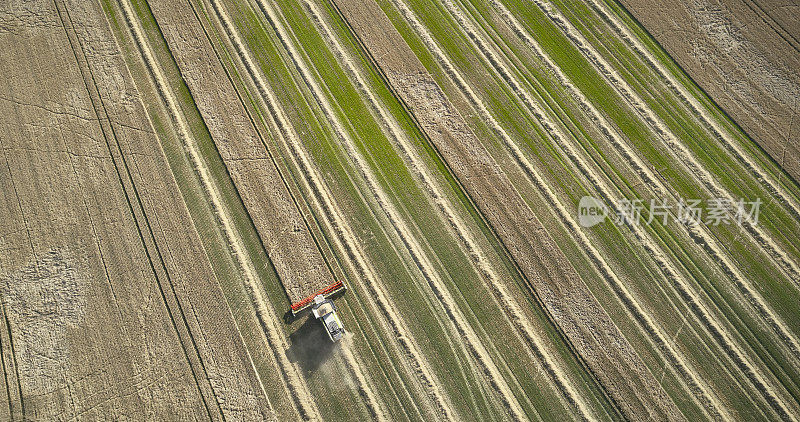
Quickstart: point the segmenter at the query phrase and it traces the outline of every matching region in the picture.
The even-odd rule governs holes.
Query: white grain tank
[[[342,324],[336,312],[336,308],[332,300],[326,299],[324,295],[318,295],[314,297],[314,303],[312,307],[312,312],[314,316],[322,322],[331,341],[336,342],[340,340],[343,337],[344,331]]]

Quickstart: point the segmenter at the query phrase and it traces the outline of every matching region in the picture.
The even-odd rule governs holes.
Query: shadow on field
[[[330,341],[324,328],[321,323],[310,315],[303,324],[293,333],[289,337],[291,344],[287,352],[290,361],[297,362],[306,374],[315,372],[327,359],[331,357],[336,344]]]

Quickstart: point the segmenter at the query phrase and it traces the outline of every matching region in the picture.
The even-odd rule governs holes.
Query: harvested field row
[[[258,231],[267,252],[285,286],[290,303],[295,303],[333,282],[333,278],[308,228],[274,163],[274,159],[265,148],[260,135],[256,130],[216,57],[206,54],[212,48],[189,4],[185,4],[180,14],[170,9],[172,5],[154,1],[150,5],[190,90],[221,156]]]
[[[174,220],[177,215],[188,221],[188,216],[171,176],[165,176],[161,186],[153,183],[154,175],[166,175],[170,172],[162,156],[159,161],[134,153],[140,150],[162,151],[159,146],[154,145],[153,130],[140,101],[129,103],[131,98],[136,98],[135,87],[129,84],[123,91],[113,81],[130,81],[130,75],[121,57],[112,53],[118,50],[110,30],[105,23],[101,8],[96,6],[67,3],[59,7],[75,27],[80,29],[76,36],[86,60],[85,65],[89,71],[100,102],[118,145],[121,156],[114,158],[123,162],[125,172],[134,175],[131,188],[135,190],[145,207],[144,213],[157,219],[156,245],[166,245],[166,251],[180,250],[191,251],[197,258],[190,267],[188,261],[177,260],[169,254],[167,270],[175,289],[182,293],[176,295],[181,307],[191,309],[191,316],[186,317],[186,311],[181,311],[190,327],[190,334],[200,355],[200,362],[209,380],[222,412],[227,417],[251,418],[272,416],[261,384],[248,361],[248,357],[238,336],[231,337],[226,331],[236,330],[229,310],[207,305],[225,300],[194,232],[181,230],[183,223]],[[142,176],[146,174],[151,180],[147,184]],[[173,209],[184,209],[184,213],[175,213]],[[151,186],[160,189],[150,193]],[[133,105],[136,114],[129,112]],[[203,280],[206,284],[200,284],[195,280]]]
[[[198,73],[192,73],[192,69],[212,69],[210,74],[223,75],[224,71],[220,63],[206,55],[200,56],[190,53],[212,49],[195,18],[188,16],[189,22],[195,21],[195,28],[172,20],[168,11],[155,3],[151,6],[158,17],[163,19],[162,27],[167,29],[167,41],[176,57],[180,68],[190,70],[181,72],[196,100],[206,106],[200,110],[206,121],[216,123],[208,126],[213,139],[250,139],[257,144],[241,149],[247,144],[239,145],[223,141],[216,144],[246,207],[257,209],[249,212],[259,233],[266,250],[289,295],[290,303],[297,302],[328,284],[333,278],[307,228],[307,224],[303,219],[272,159],[251,122],[230,122],[223,118],[217,119],[213,116],[237,116],[242,119],[248,117],[241,102],[231,102],[239,99],[232,86],[227,80],[208,85],[208,78]],[[370,413],[377,416],[386,413],[382,409],[356,360],[349,349],[345,349],[343,354],[347,366],[369,403]],[[196,33],[195,42],[206,41],[201,48],[188,46],[178,41],[177,32],[187,33],[194,29]],[[217,87],[215,92],[207,91],[209,86]],[[186,66],[186,63],[195,63],[193,67]],[[225,104],[234,110],[224,109]],[[240,150],[231,152],[233,146]],[[221,99],[209,98],[218,95]],[[301,279],[306,284],[297,284]],[[203,67],[196,63],[206,63]],[[291,234],[283,233],[290,230]]]

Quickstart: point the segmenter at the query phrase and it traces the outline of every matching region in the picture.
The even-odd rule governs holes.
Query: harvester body
[[[315,318],[321,321],[331,341],[336,342],[340,340],[344,334],[343,326],[339,317],[336,313],[336,308],[331,298],[342,294],[346,291],[346,287],[342,281],[336,281],[318,290],[312,294],[291,304],[291,312],[294,317],[309,309],[311,310]]]
[[[312,306],[312,312],[315,318],[316,318],[322,322],[331,341],[336,342],[342,338],[344,334],[344,330],[340,320],[336,312],[336,308],[332,300],[326,299],[324,295],[317,295],[314,299],[314,303]]]

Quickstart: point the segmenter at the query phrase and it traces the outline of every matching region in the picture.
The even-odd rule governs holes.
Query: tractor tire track
[[[13,339],[10,322],[5,309],[6,305],[4,298],[0,298],[0,353],[2,353],[3,372],[6,386],[6,391],[9,402],[9,417],[13,420],[22,420],[25,414],[25,404],[16,356],[14,349]],[[12,180],[12,189],[19,205],[17,193]],[[4,160],[8,167],[8,162],[4,152]]]
[[[420,181],[423,187],[459,240],[465,253],[470,259],[476,272],[484,277],[487,284],[495,294],[496,299],[504,310],[508,319],[517,330],[518,337],[531,348],[533,360],[541,363],[553,383],[571,407],[579,413],[583,419],[592,419],[592,414],[586,404],[567,380],[561,368],[556,367],[551,356],[548,355],[527,319],[490,265],[478,246],[473,234],[467,229],[463,220],[456,216],[456,212],[452,209],[440,187],[433,179],[422,160],[415,151],[409,140],[395,120],[367,86],[360,72],[331,31],[314,4],[306,1],[306,6],[312,15],[320,33],[324,34],[331,50],[335,52],[337,57],[363,96],[369,100],[372,110],[380,119],[389,138],[393,140],[406,162]],[[336,6],[332,4],[341,18],[348,23]],[[352,34],[357,36],[353,28],[349,27]]]
[[[302,57],[291,42],[274,9],[263,0],[258,0],[259,4],[281,40],[314,96],[324,112],[329,122],[355,162],[357,168],[368,185],[374,199],[390,221],[396,233],[410,254],[413,260],[436,295],[445,307],[446,312],[458,331],[467,342],[470,350],[489,377],[491,383],[514,418],[518,420],[525,419],[525,414],[485,347],[459,310],[457,305],[419,244],[370,170],[369,165],[357,151],[353,140],[342,125],[321,89],[300,57]]]
[[[788,44],[798,53],[800,53],[800,41],[788,30],[777,20],[770,13],[765,10],[761,4],[754,0],[743,0],[742,2],[746,4],[762,21],[768,25]]]
[[[349,345],[342,345],[341,349],[346,363],[346,366],[351,376],[356,382],[360,394],[363,399],[370,414],[374,420],[381,421],[387,421],[391,420],[382,404],[377,398],[374,388],[365,375],[364,370],[355,356]]]
[[[25,398],[23,393],[17,354],[14,345],[14,337],[10,320],[6,309],[7,305],[7,298],[4,294],[0,299],[0,355],[0,360],[3,364],[2,370],[5,382],[9,408],[9,417],[13,420],[22,420],[25,414]],[[30,235],[29,224],[26,218],[20,196],[13,178],[10,164],[7,156],[8,150],[4,147],[2,158],[5,164],[0,172],[4,181],[1,185],[3,194],[1,196],[8,196],[8,204],[13,204],[17,211],[24,225],[31,254],[36,252]],[[0,274],[5,275],[10,269],[4,261],[0,266]],[[7,255],[4,250],[1,256],[5,259]],[[6,219],[10,220],[10,216],[6,213]],[[10,211],[7,207],[3,209]],[[9,235],[4,232],[4,236]]]
[[[196,171],[211,202],[219,223],[222,227],[237,262],[246,280],[245,287],[255,307],[256,312],[267,337],[269,346],[281,372],[288,391],[300,416],[305,419],[319,419],[319,413],[304,382],[284,352],[289,347],[275,322],[275,313],[263,295],[256,271],[248,257],[241,240],[235,232],[220,195],[208,170],[205,166],[181,112],[164,76],[161,72],[128,0],[120,0],[126,22],[134,36],[138,49],[162,99],[166,105],[180,138],[190,157]]]
[[[780,201],[793,216],[800,220],[800,207],[796,199],[769,175],[759,169],[757,165],[740,149],[735,140],[731,139],[707,111],[668,70],[664,68],[639,40],[635,38],[614,13],[595,0],[591,0],[589,4],[610,26],[625,43],[636,52],[667,86],[691,111],[693,116],[699,116],[702,123],[715,137],[765,188],[769,192],[778,197]],[[733,200],[732,196],[716,183],[711,175],[698,163],[696,159],[675,137],[666,127],[648,108],[644,107],[648,115],[647,120],[651,122],[661,137],[669,138],[665,140],[672,149],[677,148],[684,161],[709,190],[715,195]],[[776,244],[774,240],[759,228],[748,221],[744,221],[743,226],[748,233],[786,275],[793,283],[796,288],[800,288],[800,268],[795,260],[789,257],[787,253]],[[640,102],[635,108],[642,111]]]
[[[128,206],[137,228],[139,236],[158,284],[161,295],[174,329],[179,337],[184,354],[192,370],[194,379],[203,400],[208,415],[213,421],[218,417],[224,419],[224,414],[217,392],[211,383],[209,373],[191,326],[188,320],[165,259],[156,237],[156,232],[147,214],[145,206],[119,142],[119,136],[114,129],[108,109],[100,94],[100,89],[86,51],[87,47],[79,37],[68,9],[62,1],[54,0],[61,22],[82,77],[94,114],[98,121],[103,138]],[[98,244],[98,251],[105,270],[106,279],[110,284],[110,279],[102,251]],[[89,221],[96,238],[96,228],[90,216]],[[90,209],[84,200],[88,215]],[[156,225],[160,226],[160,222],[156,218]],[[75,171],[71,156],[70,163]]]
[[[414,339],[406,329],[402,319],[393,308],[386,292],[379,282],[377,273],[368,261],[355,235],[350,228],[318,173],[284,111],[252,60],[249,53],[233,27],[227,14],[217,3],[212,2],[213,8],[249,77],[258,91],[258,97],[269,112],[281,140],[292,154],[291,158],[303,175],[302,181],[306,190],[313,193],[316,207],[328,218],[321,219],[329,232],[335,234],[332,238],[336,247],[350,259],[345,260],[354,274],[358,274],[360,280],[365,280],[364,286],[377,301],[367,301],[375,315],[382,315],[404,351],[413,369],[427,392],[426,396],[430,398],[437,408],[433,411],[440,419],[455,420],[455,414],[452,405],[443,393],[443,389],[427,365]]]
[[[700,320],[731,358],[750,379],[754,386],[775,409],[780,415],[790,415],[788,404],[782,402],[777,395],[762,387],[769,384],[766,380],[744,357],[744,352],[736,346],[724,329],[711,317],[710,313],[702,304],[699,298],[693,294],[687,282],[670,260],[665,257],[654,242],[645,233],[639,225],[630,225],[637,239],[659,265],[666,278],[672,282],[683,297],[688,301]],[[567,154],[571,161],[601,194],[608,203],[613,202],[609,189],[594,172],[591,167],[566,139],[565,134],[550,119],[521,86],[517,80],[494,54],[491,48],[482,39],[472,24],[455,6],[451,0],[444,0],[445,6],[473,42],[476,49],[504,80],[512,86],[513,90],[551,136]],[[647,332],[658,337],[656,344],[663,345],[668,344],[665,336],[622,284],[615,275],[612,280],[619,284],[613,289],[625,295],[619,299],[629,307],[634,307],[631,311],[639,320],[645,322]],[[713,405],[712,412],[719,414],[722,408],[717,399],[711,399],[710,387],[703,385],[697,375],[693,375],[688,382],[694,386],[700,386],[704,402]],[[687,365],[680,356],[674,356],[672,349],[670,359],[682,366]],[[525,166],[531,165],[526,161]]]

